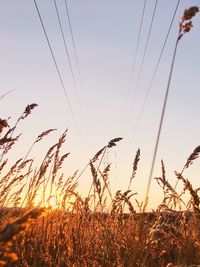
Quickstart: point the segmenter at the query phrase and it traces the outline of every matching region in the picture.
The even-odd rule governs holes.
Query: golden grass
[[[142,204],[132,199],[137,195],[129,189],[136,175],[140,158],[140,152],[138,148],[133,164],[133,168],[127,191],[123,192],[119,190],[113,195],[110,186],[109,179],[110,163],[103,170],[101,164],[105,151],[119,142],[122,138],[113,139],[105,146],[97,152],[87,165],[91,169],[92,185],[90,192],[87,197],[81,197],[78,193],[78,179],[83,172],[78,176],[77,172],[67,178],[59,172],[65,159],[69,156],[69,152],[61,155],[62,146],[66,139],[67,131],[63,133],[56,144],[50,147],[38,169],[33,169],[33,159],[27,158],[32,150],[23,158],[16,161],[7,173],[3,173],[8,161],[5,157],[10,142],[16,142],[14,135],[16,127],[6,130],[8,123],[3,122],[0,141],[2,154],[0,169],[1,176],[0,185],[0,266],[144,266],[189,266],[193,264],[200,264],[200,214],[198,189],[194,189],[192,185],[184,176],[184,170],[190,167],[199,156],[199,148],[198,146],[188,158],[181,172],[176,172],[177,181],[183,182],[183,191],[179,194],[166,178],[165,167],[162,160],[162,176],[155,178],[163,191],[163,200],[154,212],[142,212],[143,208]],[[44,132],[37,137],[35,144],[47,136],[53,129]],[[191,197],[186,204],[183,196],[187,190]],[[57,209],[51,209],[51,198],[54,198]],[[35,209],[34,204],[40,194],[39,206]],[[43,205],[49,206],[49,209],[42,208]]]
[[[161,162],[162,176],[154,178],[163,191],[163,200],[154,212],[144,212],[146,203],[140,203],[134,200],[136,193],[131,192],[131,185],[136,175],[140,158],[140,149],[137,150],[133,164],[133,168],[127,190],[123,192],[119,190],[113,195],[109,181],[110,163],[103,170],[101,164],[107,150],[116,145],[122,138],[114,138],[94,155],[81,173],[76,172],[68,178],[60,171],[63,164],[69,153],[61,154],[62,146],[66,139],[67,131],[63,133],[56,144],[50,147],[40,165],[36,170],[33,166],[34,159],[28,158],[33,147],[55,129],[50,129],[38,135],[25,157],[17,160],[6,173],[5,168],[8,164],[7,154],[17,141],[20,135],[14,137],[16,128],[20,122],[28,117],[37,104],[28,105],[13,127],[10,127],[7,120],[0,119],[0,231],[0,266],[33,266],[37,267],[44,266],[68,266],[81,267],[92,266],[149,267],[196,266],[200,265],[200,205],[199,188],[194,189],[190,181],[184,177],[184,172],[199,157],[200,145],[196,148],[188,158],[181,172],[174,172],[177,179],[176,185],[172,186],[166,176],[164,161]],[[196,6],[185,11],[180,23],[179,39],[192,28],[191,20],[199,10]],[[92,178],[92,183],[87,197],[80,196],[78,192],[78,181],[80,177],[89,166]],[[176,186],[178,182],[182,183],[182,191],[178,192]],[[55,201],[56,209],[51,208],[52,197]],[[187,202],[184,197],[188,191],[190,198]],[[34,207],[37,198],[39,207]]]

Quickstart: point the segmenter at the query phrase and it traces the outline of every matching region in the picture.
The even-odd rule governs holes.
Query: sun
[[[51,198],[49,200],[49,204],[51,208],[56,209],[57,208],[57,204],[56,197],[55,196],[51,196]]]
[[[53,209],[58,209],[58,201],[57,197],[53,195],[54,196],[49,197],[47,200],[43,201],[38,197],[34,200],[34,206],[40,206],[47,207]]]

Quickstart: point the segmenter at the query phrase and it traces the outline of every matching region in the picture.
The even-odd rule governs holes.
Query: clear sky
[[[106,156],[106,160],[110,160],[113,165],[111,172],[111,183],[114,191],[118,189],[126,190],[131,172],[134,155],[139,146],[141,150],[141,160],[137,177],[133,183],[133,191],[138,193],[138,199],[142,200],[145,194],[157,130],[174,47],[177,36],[179,19],[182,15],[185,8],[199,4],[198,0],[182,0],[179,6],[160,65],[142,116],[135,133],[135,126],[167,32],[177,1],[173,0],[163,1],[159,0],[138,86],[136,84],[155,2],[154,0],[148,0],[144,15],[144,19],[135,67],[134,75],[130,76],[137,40],[143,4],[143,0],[67,0],[82,79],[81,85],[74,53],[64,0],[56,0],[67,44],[76,83],[75,88],[66,55],[53,0],[37,0],[41,14],[58,66],[60,70],[79,130],[79,135],[77,130],[56,71],[33,1],[21,0],[17,1],[7,0],[1,1],[0,22],[0,34],[1,38],[0,47],[0,96],[10,90],[14,90],[0,101],[0,118],[6,118],[11,115],[10,123],[14,123],[23,111],[27,104],[36,102],[39,106],[28,119],[21,124],[18,130],[24,134],[12,154],[13,160],[24,156],[38,134],[50,128],[58,128],[57,132],[48,137],[44,142],[37,146],[31,154],[40,160],[50,146],[67,127],[69,129],[68,138],[64,148],[72,153],[64,167],[67,177],[77,169],[81,170],[91,157],[112,138],[123,136],[124,140]],[[160,159],[164,159],[167,171],[167,176],[171,183],[175,184],[174,170],[181,170],[187,158],[196,146],[200,144],[200,107],[199,103],[200,95],[199,85],[200,81],[200,56],[199,52],[200,36],[200,17],[198,13],[193,22],[194,26],[190,32],[184,36],[179,45],[175,65],[155,169],[154,176],[161,176]],[[186,173],[195,187],[199,186],[200,161],[196,161],[194,165]],[[150,196],[150,203],[153,208],[161,196],[161,190],[153,180]],[[81,194],[89,189],[92,176],[86,175],[80,178],[80,188]]]

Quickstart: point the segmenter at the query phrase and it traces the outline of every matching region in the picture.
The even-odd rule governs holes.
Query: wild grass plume
[[[110,140],[91,157],[82,171],[75,170],[71,175],[63,171],[63,166],[70,156],[70,151],[63,151],[63,146],[69,134],[67,130],[62,133],[55,144],[51,144],[39,165],[35,166],[35,159],[31,157],[31,150],[51,134],[56,133],[54,128],[48,129],[36,137],[26,154],[16,159],[14,163],[10,162],[9,155],[21,136],[16,130],[35,109],[37,104],[29,104],[13,126],[10,125],[9,119],[0,119],[0,266],[18,267],[25,266],[45,267],[54,266],[67,267],[110,266],[119,267],[173,267],[200,266],[200,188],[195,188],[192,184],[190,178],[185,176],[185,170],[192,167],[199,157],[200,153],[200,146],[196,147],[186,160],[181,170],[175,172],[174,176],[176,184],[172,184],[172,179],[167,176],[167,169],[162,159],[161,164],[161,174],[154,178],[163,193],[163,199],[154,210],[147,212],[148,195],[162,124],[177,47],[179,42],[185,34],[191,30],[193,18],[200,9],[195,6],[185,10],[180,22],[178,35],[168,83],[167,90],[154,155],[145,201],[141,202],[137,198],[140,193],[135,191],[134,183],[142,156],[142,151],[138,148],[133,162],[131,175],[125,191],[119,190],[113,192],[111,187],[110,172],[113,165],[109,162],[106,166],[102,164],[106,151],[117,145],[123,140],[120,136]],[[86,171],[90,169],[90,186],[88,192],[82,195],[79,191],[79,179]]]

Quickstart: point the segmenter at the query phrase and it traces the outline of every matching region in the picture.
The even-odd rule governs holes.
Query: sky
[[[133,72],[134,58],[144,1],[128,0],[72,0],[67,0],[78,60],[79,70],[77,66],[64,0],[56,0],[74,75],[74,82],[69,66],[53,0],[45,0],[37,2],[56,61],[64,83],[69,102],[66,98],[62,87],[33,1],[21,0],[17,1],[7,0],[1,2],[0,29],[1,38],[0,47],[0,95],[12,90],[7,96],[0,100],[0,118],[7,118],[11,115],[10,124],[14,123],[28,104],[37,103],[38,107],[29,118],[19,125],[18,132],[23,134],[17,145],[9,156],[11,161],[24,156],[39,133],[51,128],[57,128],[55,132],[34,148],[30,155],[39,163],[50,145],[54,144],[66,128],[68,133],[64,151],[71,153],[63,168],[67,177],[77,170],[82,170],[91,157],[111,139],[117,137],[123,137],[122,141],[107,153],[103,165],[109,160],[112,165],[110,177],[113,192],[119,189],[126,191],[132,169],[132,164],[137,148],[141,148],[141,159],[139,163],[137,175],[131,189],[138,194],[139,202],[144,199],[155,143],[174,47],[178,32],[179,20],[185,8],[199,4],[198,0],[181,0],[180,4],[152,87],[137,128],[136,124],[161,50],[174,12],[177,1],[171,0],[158,2],[157,8],[140,76],[139,74],[155,2],[151,0],[147,1],[135,65]],[[199,101],[200,97],[199,82],[200,56],[199,52],[200,34],[200,17],[198,13],[193,20],[194,28],[181,39],[178,47],[164,122],[153,176],[157,177],[161,175],[160,159],[164,160],[166,167],[167,177],[172,184],[176,182],[174,172],[181,170],[189,156],[196,146],[200,145],[200,125],[198,121],[200,114]],[[200,163],[198,159],[191,168],[187,170],[186,175],[195,187],[199,187],[199,179]],[[149,206],[154,208],[162,198],[162,193],[155,181],[152,182],[150,194]],[[91,176],[88,172],[80,178],[80,194],[88,192],[91,182]]]

